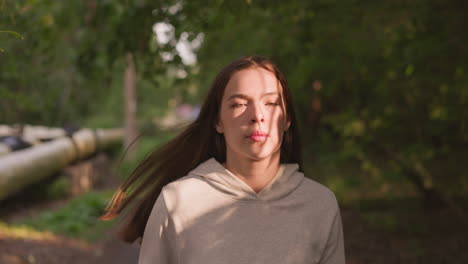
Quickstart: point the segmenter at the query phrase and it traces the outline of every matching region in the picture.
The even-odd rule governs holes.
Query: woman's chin
[[[277,147],[276,149],[271,147],[272,146],[268,146],[262,145],[264,146],[256,145],[251,145],[248,147],[239,148],[233,149],[227,149],[227,155],[232,157],[236,159],[248,159],[254,161],[259,161],[271,158],[276,156],[276,154],[279,158],[279,149],[281,148]]]
[[[256,161],[259,161],[271,158],[275,156],[276,154],[280,154],[279,153],[271,151],[259,150],[253,150],[248,153],[246,153],[249,158]]]

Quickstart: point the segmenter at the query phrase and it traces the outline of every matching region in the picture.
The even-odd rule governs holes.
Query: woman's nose
[[[264,117],[263,112],[260,106],[255,106],[254,104],[251,118],[251,122],[254,123],[259,122],[263,123],[265,121]]]
[[[256,119],[258,118],[254,118],[250,121],[253,123],[259,122],[263,123],[264,122],[264,118]]]

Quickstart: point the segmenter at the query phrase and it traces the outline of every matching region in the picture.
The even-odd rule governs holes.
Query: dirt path
[[[138,261],[139,247],[136,245],[131,245],[123,242],[117,239],[109,239],[100,245],[100,247],[102,254],[95,263],[98,264],[126,264],[137,263]]]
[[[396,211],[396,207],[382,207],[379,203],[374,209],[360,210],[353,208],[343,208],[342,213],[346,255],[348,264],[365,264],[369,263],[382,264],[410,263],[439,264],[444,263],[457,264],[468,263],[468,251],[466,247],[468,235],[468,224],[456,219],[449,210],[443,210],[428,212],[419,209],[404,212],[400,215]],[[59,263],[76,264],[80,263],[119,264],[126,264],[137,263],[139,248],[135,245],[131,245],[121,242],[115,238],[113,231],[109,231],[105,238],[95,243],[87,243],[64,237],[42,232],[31,232],[23,234],[12,233],[0,227],[0,264],[52,264]],[[59,208],[66,203],[67,199],[56,201],[29,201],[0,206],[0,220],[10,220],[33,217],[44,209]],[[113,177],[108,177],[108,181],[100,188],[115,188],[118,181]],[[397,218],[381,218],[391,212]]]
[[[443,214],[433,215],[420,215],[419,221],[423,221],[427,217],[432,217],[431,221],[437,223],[432,225],[433,231],[426,234],[413,234],[409,237],[407,234],[377,231],[370,227],[359,211],[348,209],[342,210],[343,225],[345,236],[345,245],[348,264],[386,263],[390,264],[401,263],[422,263],[426,264],[437,263],[468,263],[468,253],[465,246],[467,234],[466,229],[460,229],[456,226],[447,226]],[[39,264],[46,263],[50,264],[59,263],[79,264],[77,263],[122,264],[137,263],[138,255],[138,246],[120,242],[110,232],[105,240],[92,244],[87,244],[72,239],[56,236],[37,239],[33,237],[23,238],[10,237],[0,233],[0,264]]]
[[[94,243],[90,243],[46,232],[37,231],[30,229],[18,227],[4,226],[0,226],[0,264],[53,264],[57,263],[77,264],[81,263],[94,264],[92,263],[101,264],[137,263],[138,257],[138,247],[135,245],[129,245],[115,238],[114,231],[110,230],[105,234],[105,238]],[[32,205],[21,202],[4,206],[1,211],[0,220],[10,222],[21,219],[34,217],[39,212],[45,209],[50,210],[55,208],[59,208],[66,204],[67,200],[61,200],[59,201],[42,201]],[[4,212],[8,208],[8,213]]]

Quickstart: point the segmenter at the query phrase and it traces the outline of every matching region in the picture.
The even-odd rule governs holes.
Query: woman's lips
[[[256,131],[256,132],[251,133],[249,137],[252,140],[256,142],[260,142],[266,140],[266,139],[268,136],[269,135],[263,132]]]

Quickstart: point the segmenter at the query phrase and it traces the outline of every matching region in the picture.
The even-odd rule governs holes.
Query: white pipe
[[[64,168],[75,160],[84,159],[98,150],[104,149],[113,144],[123,139],[123,129],[118,129],[98,130],[95,132],[89,129],[84,129],[77,132],[73,135],[73,140],[67,137],[61,138],[25,149],[12,152],[6,155],[0,156],[0,200],[11,194],[17,192],[27,185],[33,184],[55,173]]]

